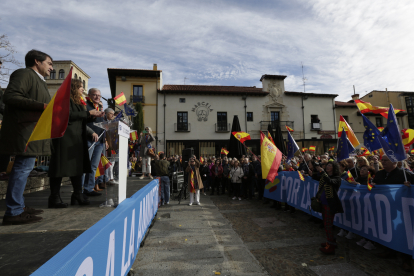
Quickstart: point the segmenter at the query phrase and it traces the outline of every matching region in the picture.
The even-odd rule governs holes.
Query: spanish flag
[[[345,129],[345,131],[349,140],[354,147],[358,146],[360,144],[356,136],[351,128],[341,114],[338,129],[338,136],[341,137],[342,130]]]
[[[261,154],[262,174],[262,178],[273,182],[275,178],[278,174],[278,170],[282,159],[282,154],[280,150],[261,132]]]
[[[308,148],[302,148],[301,151],[304,152],[308,151]]]
[[[315,152],[316,148],[315,146],[310,146],[309,149],[309,151]]]
[[[222,154],[226,155],[230,152],[228,151],[224,148],[221,149],[221,154]]]
[[[414,154],[414,149],[411,149],[410,153],[413,154]]]
[[[236,139],[240,141],[242,143],[243,143],[248,140],[251,140],[250,134],[249,134],[245,132],[240,131],[238,132],[232,132],[232,133]]]
[[[287,126],[285,126],[288,131],[290,132],[294,132],[295,131],[291,128]]]
[[[130,140],[133,141],[137,140],[138,139],[138,135],[137,131],[133,131],[135,132],[131,132],[130,135]]]
[[[362,101],[363,100],[355,100],[355,104],[356,103],[358,108],[362,114],[366,113],[371,112],[375,114],[380,114],[384,117],[388,119],[388,112],[389,108],[376,106],[371,105],[371,103]],[[405,111],[404,110],[396,109],[394,109],[395,114],[396,114],[401,111]]]
[[[274,140],[273,140],[271,135],[269,131],[267,136],[270,141],[275,145],[275,144]]]
[[[381,133],[384,129],[384,127],[377,127],[377,128]]]
[[[373,184],[372,186],[371,181],[372,177],[370,172],[368,172],[367,183],[368,190],[371,191],[373,187]]]
[[[350,183],[355,182],[355,180],[352,175],[350,171],[348,169],[347,174],[347,178],[344,179]]]
[[[328,151],[334,151],[335,147],[330,147]]]
[[[204,163],[204,158],[200,156],[200,163]]]
[[[114,97],[115,102],[119,105],[123,105],[127,103],[126,98],[123,92],[121,92],[118,96]]]
[[[305,181],[304,177],[303,176],[300,171],[297,171],[300,179],[303,181]]]
[[[410,129],[403,129],[402,132],[403,132],[402,139],[404,146],[409,146],[414,143],[414,130]]]
[[[360,155],[357,156],[359,157],[367,156],[371,155],[371,154],[368,149],[364,148],[361,148],[361,150],[365,151]]]
[[[67,76],[47,106],[40,117],[29,139],[26,144],[26,151],[30,142],[34,141],[57,138],[63,137],[65,133],[69,120],[70,99],[71,85],[72,71],[72,67]]]
[[[102,154],[101,153],[101,158],[97,169],[96,170],[95,179],[99,177],[100,176],[105,174],[105,170],[109,168],[112,165],[106,157]]]

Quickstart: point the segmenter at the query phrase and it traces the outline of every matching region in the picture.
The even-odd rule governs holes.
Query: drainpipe
[[[336,116],[335,111],[335,107],[334,98],[332,98],[333,108],[333,113],[334,125],[335,135],[335,139],[337,138],[336,135],[337,135],[336,130],[336,121],[335,114]]]
[[[166,124],[165,125],[166,120],[165,122],[166,118],[166,95],[164,91],[164,106],[163,104],[164,108],[164,152],[166,155],[166,131],[165,126]]]
[[[159,134],[158,129],[158,88],[157,90],[158,84],[158,76],[156,71],[156,76],[155,80],[156,84],[156,132],[157,136],[156,143],[156,149],[158,149],[158,132]]]
[[[246,133],[248,132],[247,127],[247,101],[246,103],[247,97],[247,93],[246,95],[241,98],[244,99],[245,103],[244,105],[245,111],[245,125]]]
[[[302,98],[302,108],[303,122],[303,138],[305,141],[306,136],[305,138],[305,127],[304,112],[304,108],[303,95]]]

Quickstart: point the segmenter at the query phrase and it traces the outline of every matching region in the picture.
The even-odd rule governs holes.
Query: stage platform
[[[90,197],[91,205],[87,206],[81,206],[77,205],[62,209],[48,209],[47,205],[50,189],[25,195],[25,204],[36,209],[43,209],[43,222],[25,225],[7,226],[0,226],[0,274],[11,276],[17,275],[22,276],[29,275],[41,266],[61,250],[85,231],[101,219],[115,209],[111,207],[99,207],[105,200],[105,189],[102,196]],[[128,177],[127,186],[127,198],[131,196],[150,182],[150,179],[139,180],[138,177]],[[61,186],[61,196],[63,201],[70,204],[70,199],[72,192],[72,187],[69,181],[68,185]],[[0,200],[0,220],[2,221],[6,207],[5,200]],[[108,186],[108,194],[110,194],[114,188],[113,186]]]

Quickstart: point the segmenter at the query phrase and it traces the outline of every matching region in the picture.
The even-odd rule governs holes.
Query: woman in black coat
[[[77,201],[80,205],[87,205],[91,203],[82,196],[82,178],[84,173],[91,173],[91,165],[88,152],[87,139],[92,139],[95,143],[98,139],[98,136],[93,130],[86,126],[87,120],[92,120],[92,117],[101,117],[105,114],[101,111],[96,110],[86,111],[86,105],[81,96],[84,90],[81,80],[76,79],[72,79],[71,86],[69,122],[63,138],[52,139],[52,153],[49,170],[50,184],[51,194],[48,201],[48,208],[66,208],[67,204],[62,202],[60,195],[61,182],[63,177],[70,177],[73,188],[73,193],[71,199],[71,205],[75,205]]]

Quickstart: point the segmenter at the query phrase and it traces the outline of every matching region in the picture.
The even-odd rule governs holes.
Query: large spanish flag
[[[262,178],[273,182],[275,178],[278,174],[278,170],[282,159],[282,154],[280,150],[261,132],[261,154],[262,174]]]
[[[341,114],[338,129],[338,137],[341,137],[342,130],[345,129],[345,131],[349,140],[354,147],[358,146],[360,144],[357,138],[352,129],[343,117]]]
[[[67,127],[69,119],[70,98],[71,84],[72,72],[72,68],[71,68],[68,75],[55,94],[43,112],[36,125],[26,145],[26,150],[30,142],[34,141],[57,138],[63,137]]]
[[[270,141],[275,145],[275,144],[274,140],[273,140],[271,135],[269,131],[267,136]]]
[[[101,158],[97,169],[96,170],[95,178],[99,177],[100,176],[105,174],[105,170],[109,168],[112,164],[113,163],[110,163],[108,159],[102,154],[101,153]]]
[[[126,98],[123,92],[121,92],[118,96],[114,97],[115,102],[119,105],[123,105],[127,103]]]
[[[133,131],[135,132],[131,132],[130,135],[130,140],[133,141],[137,140],[138,139],[138,135],[137,131]]]
[[[355,100],[355,104],[356,103],[358,108],[362,114],[366,113],[371,112],[375,114],[380,114],[386,118],[388,119],[388,112],[389,108],[385,107],[375,106],[371,105],[371,103],[362,101],[363,100]],[[396,114],[401,111],[405,111],[404,110],[396,109],[394,109],[395,114]]]
[[[240,131],[238,132],[232,132],[232,133],[236,139],[240,141],[242,144],[244,141],[251,140],[250,134],[249,134],[245,132]]]

